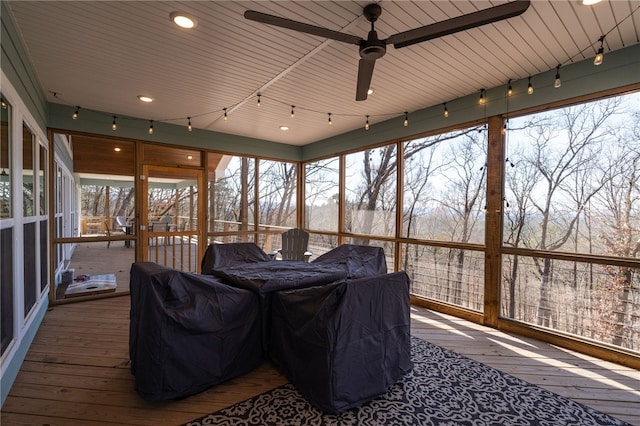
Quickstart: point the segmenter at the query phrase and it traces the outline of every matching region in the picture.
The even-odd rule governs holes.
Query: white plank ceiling
[[[515,80],[595,56],[600,36],[606,33],[605,52],[636,44],[640,39],[640,0],[606,0],[591,7],[577,0],[533,0],[530,8],[520,16],[400,49],[387,46],[387,54],[377,61],[371,84],[375,91],[366,101],[355,102],[359,47],[246,20],[242,13],[250,9],[332,29],[365,38],[371,26],[362,15],[362,8],[371,1],[8,1],[9,6],[42,89],[49,101],[105,112],[105,126],[110,126],[113,115],[186,125],[190,116],[194,127],[300,146],[363,126],[367,114],[371,124],[444,102]],[[504,1],[384,1],[380,1],[383,11],[375,25],[379,38],[503,3]],[[197,27],[187,30],[176,27],[168,16],[175,11],[187,12],[197,18]],[[142,104],[135,96],[142,94],[155,98],[152,104]],[[222,120],[224,107],[228,109],[228,121]],[[291,105],[295,105],[295,119],[290,117]],[[257,93],[261,93],[261,108],[257,107]],[[328,126],[328,113],[332,113],[332,125]],[[286,132],[279,129],[283,124],[290,128]]]

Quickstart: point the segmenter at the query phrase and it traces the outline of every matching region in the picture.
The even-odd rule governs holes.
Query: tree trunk
[[[551,265],[551,259],[545,257],[543,265],[538,308],[537,313],[537,324],[546,327],[550,327],[551,310],[550,293],[551,279],[550,275]]]

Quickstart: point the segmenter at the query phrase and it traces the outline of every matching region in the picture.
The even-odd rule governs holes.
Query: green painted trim
[[[554,86],[556,68],[531,77],[535,91],[531,96],[526,93],[528,82],[527,78],[513,81],[514,94],[507,100],[506,92],[507,84],[486,90],[486,109],[478,105],[478,93],[447,102],[450,117],[444,118],[442,104],[409,113],[409,126],[403,127],[404,115],[371,126],[369,130],[359,129],[306,145],[302,147],[302,161],[307,161],[398,139],[403,139],[448,127],[461,125],[495,115],[538,107],[548,104],[626,86],[640,82],[640,43],[626,48],[606,53],[604,63],[599,66],[593,66],[593,58],[589,58],[577,63],[564,66],[560,69],[562,85],[558,90]]]
[[[9,81],[36,121],[33,125],[37,125],[39,128],[46,129],[47,125],[47,103],[38,82],[37,76],[28,60],[28,56],[17,34],[19,34],[15,26],[10,10],[4,1],[0,3],[0,43],[1,51],[0,62],[2,65],[2,70]]]
[[[16,378],[23,362],[48,309],[49,305],[48,297],[45,296],[41,298],[42,302],[37,311],[33,313],[34,319],[24,334],[19,342],[19,346],[13,354],[5,371],[0,379],[0,392],[1,394],[0,407],[3,405]]]
[[[130,117],[119,117],[118,124],[118,130],[114,132],[111,128],[112,114],[98,111],[80,109],[79,118],[75,120],[70,117],[75,111],[75,107],[67,105],[48,103],[48,124],[50,128],[62,131],[74,131],[108,136],[112,137],[116,136],[143,141],[157,142],[235,154],[265,157],[291,161],[299,161],[301,151],[300,147],[234,135],[194,128],[192,132],[186,131],[185,126],[161,122],[154,122],[154,135],[148,135],[149,120]]]

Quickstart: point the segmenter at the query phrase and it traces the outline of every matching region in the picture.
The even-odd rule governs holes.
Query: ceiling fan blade
[[[526,11],[530,5],[530,0],[517,0],[511,2],[470,13],[439,22],[403,32],[390,36],[386,41],[387,44],[393,44],[396,49],[469,29],[516,16],[520,15]]]
[[[375,64],[375,60],[359,59],[358,76],[356,94],[356,101],[362,101],[367,99],[368,93],[370,86],[374,69]]]
[[[258,22],[276,26],[326,38],[352,44],[360,45],[362,38],[353,35],[340,32],[288,19],[251,10],[244,11],[244,18]]]

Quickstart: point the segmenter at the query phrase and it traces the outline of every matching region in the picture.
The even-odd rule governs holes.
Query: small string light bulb
[[[154,130],[153,125],[153,120],[150,120],[150,126],[148,130],[148,134],[151,135],[153,135]]]
[[[448,118],[449,116],[449,112],[447,106],[447,104],[445,103],[443,104],[444,108],[443,114],[445,118]]]
[[[187,127],[189,132],[193,131],[192,130],[192,128],[191,117],[187,117],[188,119],[188,125]]]
[[[513,80],[509,79],[508,84],[507,90],[507,94],[508,96],[512,96],[513,92],[513,90],[511,82]]]
[[[485,89],[481,89],[480,92],[479,103],[480,105],[484,105],[486,102],[485,95],[484,97],[485,91]]]
[[[7,109],[7,104],[4,98],[0,97],[0,104],[2,109]],[[55,95],[54,96],[55,98]]]
[[[294,118],[295,116],[294,110],[295,106],[293,105],[291,105],[291,115],[290,113],[291,118]]]
[[[225,108],[227,107],[223,108],[224,116],[224,121],[227,121],[228,119],[227,108]]]
[[[78,118],[79,114],[80,107],[78,106],[77,106],[75,111],[72,116],[72,120],[73,118],[74,120]]]
[[[116,121],[117,118],[114,114],[113,118],[112,125],[111,127],[113,131],[117,130],[117,126]]]
[[[594,58],[594,65],[598,66],[602,64],[603,63],[604,55],[604,49],[603,44],[605,36],[606,35],[604,35],[599,38],[600,46],[595,57]]]
[[[403,124],[406,128],[407,127],[409,123],[408,118],[408,113],[409,112],[405,111],[405,116]]]
[[[369,115],[366,115],[366,120],[365,127],[364,125],[365,130],[369,130],[370,126],[369,119]]]
[[[331,113],[328,113],[328,125],[332,125]]]
[[[260,107],[261,105],[261,95],[259,92],[257,95],[257,106]]]
[[[531,82],[531,77],[528,77],[528,82],[527,93],[531,95],[534,91],[534,88]]]
[[[561,84],[561,80],[559,70],[561,66],[559,63],[556,68],[556,73],[555,77],[554,86],[556,88],[560,88],[562,83]]]

